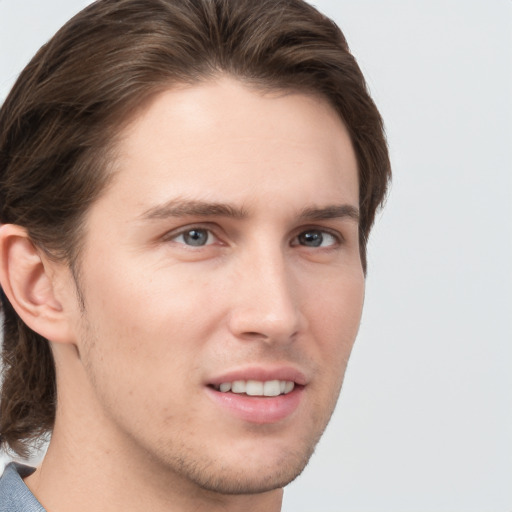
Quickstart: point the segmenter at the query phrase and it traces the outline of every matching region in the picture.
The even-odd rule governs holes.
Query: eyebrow
[[[206,217],[227,217],[239,220],[244,219],[248,217],[248,211],[244,208],[225,203],[210,202],[198,200],[173,199],[163,204],[156,206],[145,211],[140,217],[144,220],[154,220],[163,219],[171,217],[185,217],[189,216]],[[358,209],[352,205],[344,204],[339,205],[330,205],[323,207],[310,206],[305,208],[299,213],[298,218],[303,221],[307,220],[311,221],[326,220],[340,218],[348,218],[358,222],[360,217]]]
[[[224,203],[212,203],[204,201],[194,200],[174,199],[150,209],[141,214],[142,219],[147,220],[165,219],[171,217],[184,217],[188,216],[209,217],[228,217],[238,219],[243,219],[248,216],[247,212],[242,208],[232,205]]]
[[[311,221],[326,220],[340,218],[350,218],[358,223],[360,219],[359,209],[349,204],[343,204],[341,205],[331,205],[324,207],[307,207],[302,210],[299,216],[300,219],[305,220],[313,220]]]

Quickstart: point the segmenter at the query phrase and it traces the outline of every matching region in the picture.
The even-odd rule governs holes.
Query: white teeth
[[[263,395],[263,382],[251,380],[248,380],[246,384],[246,394],[252,396],[259,396]]]
[[[264,396],[278,396],[281,392],[281,388],[280,383],[277,379],[272,381],[266,381],[263,385],[263,392]]]
[[[231,390],[232,392],[237,393],[245,393],[246,391],[246,382],[244,381],[235,381],[232,383]]]
[[[296,384],[292,381],[283,381],[277,380],[265,381],[247,380],[249,381],[239,380],[237,381],[221,383],[217,390],[225,393],[230,391],[239,394],[246,394],[250,396],[266,396],[271,397],[290,393],[294,388]]]
[[[222,392],[226,392],[230,391],[232,386],[231,383],[227,382],[229,383],[222,383],[220,386],[220,391]]]
[[[292,391],[293,390],[295,385],[294,382],[287,381],[285,385],[285,389],[284,393],[286,394]]]

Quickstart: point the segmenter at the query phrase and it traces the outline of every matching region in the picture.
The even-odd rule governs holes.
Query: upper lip
[[[250,366],[229,370],[208,380],[208,385],[218,386],[223,383],[232,382],[239,380],[243,380],[270,381],[274,380],[287,381],[292,381],[299,385],[306,385],[308,381],[304,373],[292,366]]]

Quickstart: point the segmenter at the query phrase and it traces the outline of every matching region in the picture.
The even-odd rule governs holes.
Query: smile
[[[239,394],[244,394],[250,396],[261,396],[272,397],[289,393],[294,390],[295,385],[294,381],[278,380],[259,381],[255,380],[236,380],[232,382],[225,382],[215,387],[216,390],[225,393],[229,392]]]

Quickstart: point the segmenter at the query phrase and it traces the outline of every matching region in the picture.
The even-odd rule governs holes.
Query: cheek
[[[86,290],[87,310],[97,323],[107,329],[111,329],[113,335],[125,340],[136,339],[140,336],[149,336],[158,332],[171,338],[171,330],[179,330],[185,327],[191,302],[190,290],[195,288],[188,285],[186,276],[142,266],[133,262],[123,263],[122,259],[118,265],[90,272]]]
[[[364,277],[355,272],[354,275],[343,275],[337,278],[333,277],[321,286],[314,287],[309,285],[305,302],[310,313],[311,321],[315,328],[324,330],[326,340],[339,339],[354,339],[358,329],[361,317],[364,298]]]
[[[187,382],[187,371],[196,366],[197,349],[207,341],[207,335],[217,322],[211,304],[201,303],[201,297],[209,295],[186,274],[163,270],[159,272],[137,265],[124,265],[118,264],[115,272],[113,266],[89,272],[85,291],[88,331],[87,336],[95,340],[96,347],[90,354],[95,371],[104,373],[106,378],[114,371],[120,387],[143,389],[160,394],[162,389],[167,389],[171,379],[174,386],[180,386],[182,382]],[[200,320],[197,312],[201,312]]]
[[[308,319],[309,327],[316,342],[316,346],[319,353],[319,358],[322,362],[325,374],[332,380],[336,380],[341,385],[345,368],[359,328],[364,298],[364,279],[362,275],[355,274],[351,276],[343,276],[338,279],[334,279],[311,296],[308,301]]]

